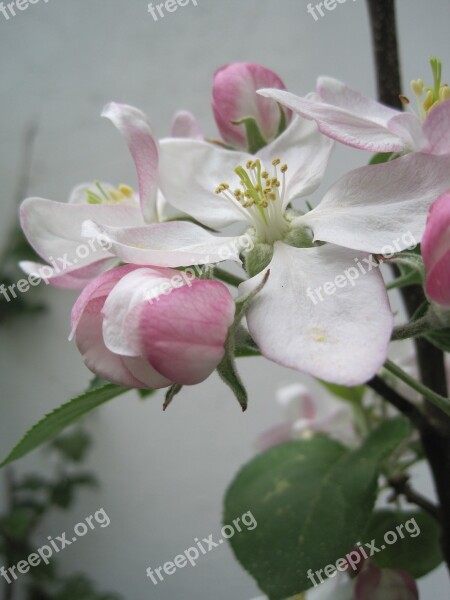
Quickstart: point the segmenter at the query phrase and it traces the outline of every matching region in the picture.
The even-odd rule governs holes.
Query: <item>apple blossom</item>
[[[368,565],[358,576],[356,580],[354,594],[354,600],[419,600],[419,594],[415,580],[407,573],[403,571],[390,569],[380,569],[372,565]]]
[[[139,195],[126,185],[122,185],[117,188],[107,183],[81,184],[74,189],[67,203],[56,202],[39,198],[29,198],[22,203],[20,211],[21,225],[28,240],[36,252],[48,263],[67,257],[71,266],[66,268],[63,273],[48,266],[44,268],[53,270],[53,274],[48,277],[50,283],[56,287],[76,289],[82,287],[97,275],[117,263],[117,259],[106,248],[97,247],[80,260],[76,250],[86,242],[81,234],[82,222],[92,219],[107,225],[122,227],[144,225],[150,223],[159,224],[167,218],[167,203],[159,188],[158,177],[159,149],[147,117],[140,111],[130,106],[111,103],[104,108],[102,116],[109,119],[124,135],[135,163],[139,188]],[[194,117],[186,111],[181,111],[174,116],[171,135],[177,137],[202,138],[201,130]],[[43,265],[31,262],[21,262],[21,268],[28,273],[40,273]]]
[[[348,405],[328,397],[316,399],[307,387],[301,384],[292,384],[278,389],[276,396],[277,401],[283,410],[285,417],[285,421],[265,432],[259,437],[258,445],[261,450],[265,450],[275,445],[294,439],[308,438],[316,433],[327,433],[336,439],[350,444],[356,440],[356,436],[353,425],[353,413]]]
[[[441,82],[442,68],[441,62],[434,58],[431,61],[434,78],[433,87],[426,89],[422,80],[413,81],[411,85],[413,93],[418,99],[418,113],[407,113],[387,107],[356,91],[336,79],[325,77],[318,78],[316,94],[302,98],[284,90],[274,89],[261,89],[258,93],[264,97],[275,100],[305,118],[314,120],[322,133],[339,142],[357,148],[377,152],[422,152],[438,155],[450,153],[450,137],[448,133],[450,122],[450,88]],[[409,105],[409,100],[403,96],[403,101]]]
[[[249,149],[249,141],[246,131],[246,120],[251,119],[257,128],[265,143],[271,141],[280,134],[291,119],[291,112],[280,107],[277,103],[257,95],[257,90],[262,87],[285,89],[285,85],[275,73],[257,64],[251,63],[232,63],[219,68],[214,75],[212,95],[212,106],[217,125],[224,141],[235,148]]]
[[[429,298],[434,302],[447,308],[450,308],[450,193],[446,193],[433,203],[430,209],[426,228],[422,243],[422,255],[428,274],[426,284],[426,291]]]
[[[184,277],[182,272],[164,268],[125,265],[107,271],[89,283],[79,297],[72,310],[72,334],[88,368],[101,378],[126,387],[157,389],[175,384],[192,385],[200,382],[207,378],[224,357],[224,344],[230,327],[234,320],[235,306],[233,299],[226,286],[218,282]]]
[[[355,385],[365,382],[377,372],[385,360],[393,323],[384,283],[378,269],[372,269],[345,289],[337,289],[332,301],[313,305],[307,295],[308,288],[319,288],[359,262],[374,260],[367,253],[380,254],[407,230],[419,242],[424,231],[427,211],[431,202],[450,186],[450,156],[435,157],[415,153],[384,165],[374,165],[352,171],[332,187],[314,210],[303,214],[292,207],[293,201],[311,193],[320,185],[333,145],[311,122],[296,118],[281,136],[253,155],[227,150],[202,140],[166,139],[160,143],[160,186],[172,205],[210,228],[221,229],[233,223],[243,222],[254,241],[254,249],[246,254],[246,268],[251,278],[239,286],[242,296],[259,287],[268,268],[270,276],[265,286],[252,302],[246,315],[250,333],[263,354],[273,361],[335,383]],[[87,237],[102,235],[111,243],[113,252],[124,262],[170,266],[221,261],[219,249],[233,239],[212,235],[189,223],[167,223],[142,227],[116,227],[88,221],[83,229]],[[185,236],[170,229],[186,231]]]

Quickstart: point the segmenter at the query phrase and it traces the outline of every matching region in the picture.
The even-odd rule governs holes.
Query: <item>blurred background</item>
[[[138,106],[148,114],[159,137],[168,134],[173,113],[186,108],[198,117],[207,135],[217,135],[210,108],[211,79],[215,68],[232,61],[254,61],[272,69],[283,78],[289,90],[302,95],[314,89],[317,75],[331,75],[371,95],[376,94],[367,12],[364,0],[348,0],[316,22],[308,12],[306,0],[196,0],[155,22],[143,0],[41,0],[8,20],[0,12],[0,177],[1,185],[0,252],[8,251],[11,229],[17,220],[18,196],[29,195],[64,201],[75,184],[96,179],[135,185],[135,173],[125,143],[111,125],[98,117],[104,104],[112,100]],[[235,561],[226,544],[204,557],[195,568],[184,568],[155,587],[145,573],[147,566],[157,567],[187,549],[196,538],[220,533],[223,494],[240,466],[255,454],[255,439],[282,418],[273,398],[279,385],[303,381],[322,393],[309,379],[258,359],[244,359],[238,364],[250,396],[250,407],[245,415],[216,375],[195,388],[184,389],[164,415],[161,409],[162,393],[143,401],[133,392],[105,405],[85,423],[95,442],[84,467],[94,472],[102,488],[81,490],[72,511],[54,510],[38,528],[35,539],[42,544],[103,507],[111,520],[109,528],[97,528],[58,556],[63,573],[79,571],[88,575],[100,589],[117,592],[126,600],[187,598],[194,600],[249,600],[259,594],[254,583]],[[37,296],[48,308],[16,319],[9,317],[0,324],[1,347],[0,456],[4,456],[28,428],[41,417],[86,388],[91,377],[72,343],[67,342],[70,310],[77,294],[40,287]],[[450,76],[449,0],[398,0],[399,33],[405,92],[410,79],[429,76],[428,57],[435,54],[444,61],[444,75]],[[365,164],[370,156],[344,148],[337,148],[321,192],[351,168]],[[450,587],[443,567],[420,582],[423,599],[448,600]],[[47,470],[52,459],[47,451],[38,451],[14,466],[16,475]],[[418,468],[414,485],[431,495],[428,473]],[[1,482],[0,511],[5,508],[6,482]]]

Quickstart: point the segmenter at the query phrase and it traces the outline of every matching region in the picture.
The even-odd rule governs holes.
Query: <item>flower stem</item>
[[[442,396],[436,393],[426,386],[409,375],[402,369],[390,360],[387,360],[384,365],[385,369],[416,391],[445,413],[450,416],[450,399]]]

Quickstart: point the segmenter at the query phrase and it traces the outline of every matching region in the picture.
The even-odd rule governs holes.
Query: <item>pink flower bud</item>
[[[422,243],[422,255],[428,274],[426,285],[426,291],[429,298],[434,302],[444,306],[450,308],[450,193],[446,193],[436,200],[431,207],[428,217],[426,229]]]
[[[198,280],[191,273],[164,268],[128,265],[108,271],[90,283],[81,294],[72,311],[72,331],[76,338],[76,342],[88,368],[103,379],[128,387],[156,389],[176,384],[189,385],[201,382],[213,372],[224,356],[224,345],[230,326],[234,321],[235,305],[233,299],[226,286],[216,281]]]
[[[359,574],[356,582],[354,594],[355,600],[419,600],[419,593],[415,580],[407,573],[399,570],[385,569],[380,569],[371,565]]]
[[[277,102],[258,95],[257,90],[263,88],[275,88],[284,90],[285,86],[282,80],[273,72],[259,65],[252,63],[234,63],[224,66],[217,70],[214,76],[212,96],[212,105],[216,122],[223,139],[226,143],[238,148],[248,149],[248,141],[244,124],[237,125],[232,123],[247,118],[254,118],[264,139],[268,142],[274,139],[278,133],[283,110],[287,124],[291,118],[291,113],[285,109],[281,109]]]

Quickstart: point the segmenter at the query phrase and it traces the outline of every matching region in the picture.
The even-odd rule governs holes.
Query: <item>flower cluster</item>
[[[146,116],[136,108],[112,102],[102,113],[123,134],[136,167],[137,187],[96,182],[76,187],[67,204],[34,197],[23,201],[20,220],[29,242],[47,264],[53,256],[72,256],[81,242],[99,237],[105,242],[98,253],[70,263],[69,269],[50,278],[54,286],[84,289],[72,312],[73,332],[87,366],[97,375],[124,386],[153,388],[199,383],[218,367],[235,343],[234,335],[241,329],[235,303],[244,301],[249,340],[265,358],[327,381],[349,386],[366,382],[378,372],[386,358],[393,327],[393,316],[381,270],[370,270],[349,286],[337,290],[332,302],[311,304],[306,290],[323,286],[356,264],[371,261],[393,242],[405,239],[405,232],[423,245],[423,258],[428,274],[426,290],[431,301],[450,307],[450,196],[446,193],[450,188],[450,91],[442,82],[440,61],[432,60],[434,84],[428,89],[420,79],[411,85],[419,106],[417,114],[387,108],[333,79],[319,78],[316,92],[301,99],[287,91],[281,79],[270,70],[251,63],[225,65],[214,74],[212,106],[221,139],[206,138],[196,118],[184,110],[175,115],[171,135],[158,141]],[[374,164],[344,174],[313,208],[307,199],[319,187],[336,141],[366,150],[393,153],[386,164]],[[228,260],[242,267],[243,277],[234,300],[217,265]],[[188,284],[179,274],[195,264],[200,276]],[[237,242],[244,232],[253,242],[244,249]],[[42,267],[35,263],[21,264],[29,274]],[[238,225],[238,235],[227,235],[229,225]],[[179,277],[180,285],[162,285]]]

